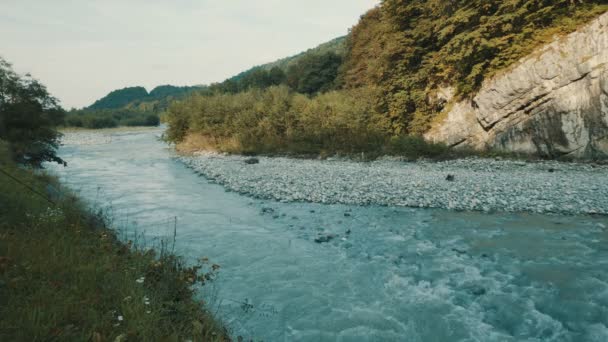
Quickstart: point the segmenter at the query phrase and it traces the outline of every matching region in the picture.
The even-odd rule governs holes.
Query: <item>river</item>
[[[66,186],[80,194],[92,207],[105,207],[117,227],[142,234],[151,241],[172,234],[175,216],[177,220],[176,252],[190,259],[206,257],[221,266],[220,276],[213,285],[201,289],[200,294],[230,329],[232,335],[268,341],[608,341],[608,221],[605,217],[544,215],[521,213],[484,213],[382,206],[353,206],[333,204],[285,203],[256,199],[231,192],[198,175],[175,159],[171,148],[158,139],[162,130],[150,130],[91,133],[85,144],[80,138],[68,139],[59,154],[69,163],[69,167],[51,167]],[[333,232],[338,236],[326,244],[313,241],[320,232]]]

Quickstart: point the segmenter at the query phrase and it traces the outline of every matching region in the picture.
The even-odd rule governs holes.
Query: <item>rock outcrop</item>
[[[425,136],[427,140],[446,143],[455,147],[465,146],[477,149],[490,149],[535,154],[552,157],[568,155],[577,158],[608,158],[608,12],[586,26],[573,33],[555,40],[530,56],[523,59],[516,65],[491,79],[485,81],[481,89],[472,99],[457,102],[450,99],[452,103],[446,107],[448,112],[444,120],[434,125]],[[450,89],[443,89],[441,93],[451,95]]]

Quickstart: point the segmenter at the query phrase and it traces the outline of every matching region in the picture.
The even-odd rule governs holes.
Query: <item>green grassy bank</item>
[[[194,288],[213,280],[219,267],[204,260],[197,266],[186,266],[180,258],[165,250],[152,251],[119,241],[113,231],[105,227],[102,219],[87,212],[74,196],[49,196],[49,187],[59,188],[56,181],[45,174],[19,168],[8,159],[6,146],[0,141],[0,341],[228,341],[226,330],[205,308],[205,304],[194,299]]]

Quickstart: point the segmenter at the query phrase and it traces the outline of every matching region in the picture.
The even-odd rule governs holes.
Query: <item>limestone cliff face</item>
[[[452,146],[467,146],[479,149],[489,148],[508,151],[530,153],[554,157],[568,155],[578,158],[608,158],[608,14],[607,12],[583,28],[565,37],[557,39],[530,56],[523,59],[514,67],[500,75],[486,81],[479,92],[472,99],[453,103],[446,107],[448,111],[446,119],[436,124],[425,136],[427,140],[444,142]],[[452,94],[448,88],[439,93]]]

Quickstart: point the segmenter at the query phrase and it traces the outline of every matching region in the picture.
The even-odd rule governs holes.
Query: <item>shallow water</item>
[[[69,162],[68,168],[53,167],[67,186],[78,192],[93,205],[111,206],[116,225],[143,232],[149,239],[173,233],[173,217],[177,217],[177,252],[189,258],[208,257],[223,267],[214,288],[204,288],[200,294],[213,304],[218,316],[226,322],[233,335],[270,341],[608,341],[608,220],[604,218],[461,212],[385,207],[365,207],[262,201],[231,193],[199,176],[175,160],[170,149],[157,139],[161,130],[135,132],[116,132],[96,141],[94,136],[84,144],[70,144],[61,148],[61,156]],[[337,234],[330,243],[314,243],[318,234]]]

